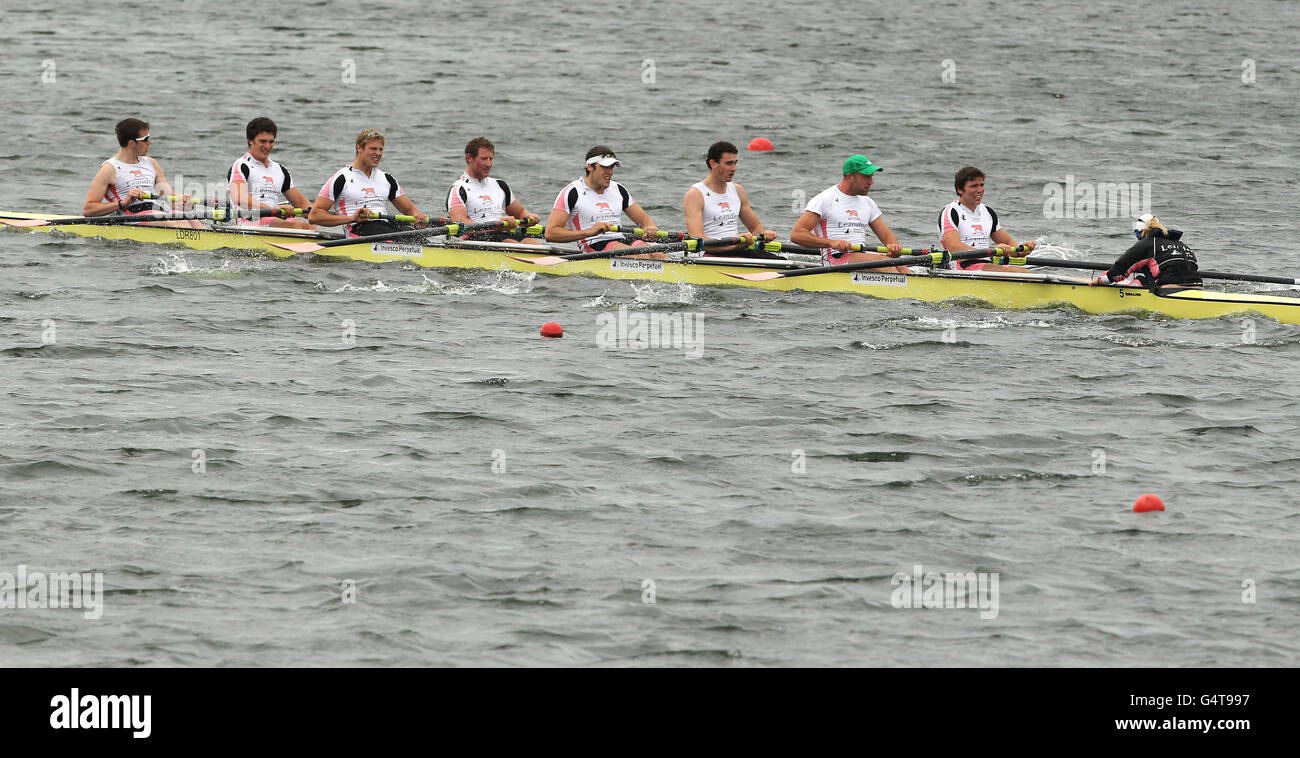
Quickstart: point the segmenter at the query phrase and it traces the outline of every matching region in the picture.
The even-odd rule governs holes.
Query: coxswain
[[[1144,286],[1153,290],[1196,288],[1203,286],[1195,254],[1190,247],[1181,241],[1182,231],[1167,228],[1155,215],[1142,215],[1134,224],[1134,233],[1138,241],[1120,256],[1108,270],[1091,281],[1092,286],[1121,283],[1133,276]]]

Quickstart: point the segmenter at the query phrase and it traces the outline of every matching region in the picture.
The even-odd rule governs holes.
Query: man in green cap
[[[883,220],[880,208],[867,195],[873,183],[873,175],[883,169],[861,155],[852,155],[843,163],[843,178],[839,183],[824,190],[809,201],[803,214],[796,223],[790,235],[791,241],[799,245],[822,248],[822,264],[831,265],[896,257],[902,249],[895,236]],[[866,245],[868,228],[890,252],[889,256],[871,252],[849,252],[854,244]],[[905,267],[877,269],[882,272],[910,273]]]

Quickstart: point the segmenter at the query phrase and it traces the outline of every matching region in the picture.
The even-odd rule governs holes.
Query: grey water
[[[1068,308],[1007,312],[968,302],[939,304],[486,271],[454,271],[164,247],[9,230],[0,235],[0,659],[7,666],[1295,666],[1300,587],[1298,328],[1258,317],[1184,321],[1139,314],[1092,316]],[[376,127],[388,136],[384,164],[422,210],[437,216],[468,139],[484,133],[497,144],[495,173],[543,217],[592,144],[610,144],[624,161],[616,176],[664,229],[681,229],[681,194],[703,176],[710,143],[768,137],[777,150],[742,153],[738,177],[766,225],[786,235],[805,199],[836,182],[843,158],[862,152],[884,168],[871,192],[904,245],[929,246],[955,170],[971,163],[988,173],[987,200],[1013,235],[1075,259],[1112,260],[1132,242],[1129,213],[1092,204],[1079,187],[1136,186],[1142,203],[1185,234],[1206,268],[1294,276],[1300,14],[1293,2],[1145,2],[641,3],[304,3],[288,14],[264,4],[181,2],[94,5],[50,2],[5,10],[0,28],[0,210],[78,214],[93,171],[116,150],[112,124],[130,115],[150,121],[155,156],[179,189],[220,190],[251,117],[270,115],[281,127],[275,154],[309,197],[352,156],[355,134]],[[74,608],[18,608],[2,577],[25,572],[102,572],[102,617]],[[599,328],[624,308],[629,315],[685,315],[699,326],[700,348],[604,349]],[[985,607],[911,607],[910,577],[935,572],[998,579]],[[1160,496],[1167,510],[1136,515],[1131,504],[1144,492]],[[546,321],[563,324],[563,340],[539,337]]]

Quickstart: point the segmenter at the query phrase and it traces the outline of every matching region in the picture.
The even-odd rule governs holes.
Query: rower
[[[168,210],[159,201],[142,198],[146,193],[164,196],[174,195],[174,191],[169,183],[159,162],[147,155],[152,142],[148,123],[135,118],[128,118],[116,123],[115,132],[120,149],[114,156],[103,163],[93,178],[82,208],[83,216],[92,217],[114,214],[131,215],[164,213]],[[157,225],[190,228],[203,228],[196,219],[156,222],[145,222]],[[182,208],[191,203],[191,198],[186,194],[182,198]]]
[[[1153,215],[1147,214],[1137,219],[1133,228],[1138,241],[1120,256],[1111,268],[1091,281],[1090,285],[1102,285],[1118,283],[1129,277],[1136,277],[1145,286],[1153,290],[1199,288],[1202,284],[1195,253],[1181,239],[1182,231],[1169,229]]]
[[[490,175],[494,160],[494,144],[486,138],[480,136],[470,141],[465,148],[466,171],[450,188],[447,199],[447,207],[451,221],[462,224],[492,222],[504,219],[519,220],[526,226],[540,222],[538,214],[528,212],[506,182]],[[473,235],[473,239],[497,242],[511,240],[531,244],[542,244],[540,240],[502,231],[490,231]]]
[[[384,214],[390,201],[401,213],[415,217],[421,227],[428,219],[403,191],[395,177],[378,168],[382,158],[386,141],[384,136],[374,129],[361,131],[356,140],[356,156],[353,162],[336,171],[322,187],[309,213],[308,222],[323,226],[347,225],[347,232],[350,237],[395,233],[405,228],[390,221],[373,219]]]
[[[293,209],[309,210],[310,206],[302,192],[297,188],[288,169],[269,158],[275,143],[278,130],[274,122],[267,117],[257,117],[246,124],[248,151],[233,164],[228,174],[228,196],[236,208],[259,210],[267,214],[280,213],[281,217],[266,214],[259,219],[238,219],[239,224],[308,229],[314,228],[305,219],[292,217]],[[287,203],[279,203],[282,194]]]
[[[958,197],[941,211],[938,222],[942,245],[949,252],[988,248],[995,244],[1004,253],[1010,254],[1019,244],[1000,224],[997,213],[983,203],[986,175],[976,167],[969,166],[959,169],[954,178],[954,186]],[[989,258],[954,260],[949,265],[951,269],[1014,272],[1027,272],[1026,267],[994,264]],[[1023,244],[1029,252],[1037,245],[1031,241]]]
[[[610,226],[619,224],[624,212],[636,224],[654,237],[658,229],[647,213],[638,205],[624,186],[612,180],[614,169],[622,165],[611,148],[596,145],[587,152],[584,177],[571,182],[560,191],[546,223],[545,236],[546,241],[562,243],[577,242],[586,253],[645,245],[645,240],[635,240],[630,245],[621,241],[622,233],[607,231]],[[665,258],[661,253],[649,253],[643,257]]]
[[[739,219],[752,234],[745,235],[743,245],[713,248],[704,254],[747,257],[777,257],[766,253],[752,253],[745,250],[757,237],[767,241],[775,240],[776,234],[766,230],[750,205],[744,187],[733,181],[738,165],[738,151],[735,145],[726,141],[719,141],[710,146],[705,160],[710,173],[702,180],[691,186],[684,195],[683,204],[687,232],[690,236],[703,239],[737,237]]]
[[[791,233],[790,238],[795,244],[822,248],[823,265],[832,265],[897,257],[902,248],[884,220],[877,204],[867,196],[874,182],[873,175],[883,169],[861,155],[854,154],[843,163],[843,179],[812,198]],[[865,244],[868,227],[889,251],[888,256],[872,252],[849,252],[852,244]],[[911,273],[906,267],[888,267],[874,270],[880,272]]]

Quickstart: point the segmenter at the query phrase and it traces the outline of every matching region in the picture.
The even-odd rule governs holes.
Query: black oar
[[[271,242],[267,244],[295,253],[309,253],[332,247],[346,246],[401,239],[436,236],[445,234],[451,236],[472,232],[511,228],[500,221],[464,225],[455,223],[421,229],[401,231],[328,241],[323,243],[304,242],[300,243],[283,243]]]
[[[234,217],[249,218],[257,217],[251,211],[243,211],[233,214],[223,209],[174,213],[162,213],[127,215],[112,215],[56,219],[12,219],[0,218],[0,225],[19,227],[33,227],[84,224],[96,225],[135,224],[149,222],[184,220],[207,220],[224,221]]]
[[[792,253],[815,256],[820,256],[823,251],[819,248],[812,248],[799,245],[789,242],[772,241],[759,243],[746,249],[755,250],[760,250],[773,253]],[[868,252],[889,253],[888,248],[880,246],[874,247],[868,247],[861,244],[853,244],[848,252]],[[928,250],[902,249],[899,254],[928,254]]]
[[[814,267],[785,272],[763,272],[748,274],[739,274],[724,272],[727,276],[750,281],[765,281],[780,278],[826,273],[832,273],[897,266],[918,265],[940,265],[953,260],[987,257],[997,252],[997,248],[985,248],[949,253],[942,251],[933,251],[927,254],[905,255],[896,258]],[[1016,250],[1024,250],[1022,246]]]
[[[638,255],[650,253],[677,251],[694,251],[705,248],[732,246],[742,241],[737,237],[700,240],[694,237],[681,241],[611,249],[563,256],[547,256],[532,258],[513,257],[517,260],[538,265],[548,266],[569,262],[593,259]]]
[[[993,259],[998,263],[1007,262],[1013,265],[1035,265],[1051,267],[1070,268],[1105,271],[1110,269],[1114,265],[1102,262],[1079,261],[1028,257],[1024,258]],[[1300,279],[1251,274],[1198,270],[1197,274],[1203,278],[1223,280],[1235,280],[1253,282],[1292,285],[1300,285]]]

